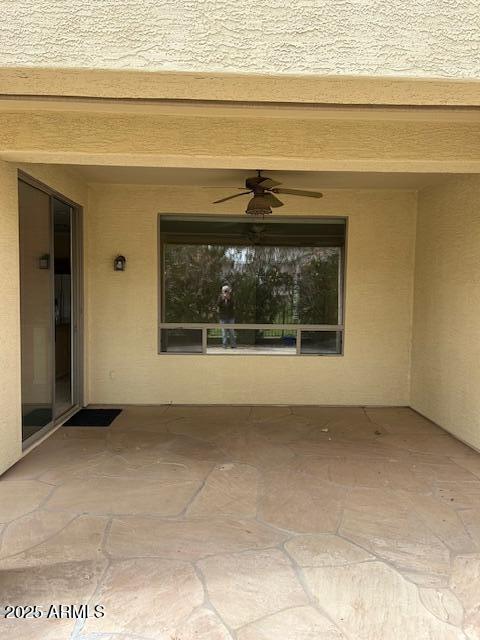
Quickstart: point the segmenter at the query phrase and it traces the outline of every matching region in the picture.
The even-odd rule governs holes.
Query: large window
[[[162,279],[161,284],[161,352],[185,353],[272,354],[338,354],[342,353],[343,331],[342,306],[345,223],[344,218],[256,221],[234,218],[193,218],[161,216],[160,224]]]

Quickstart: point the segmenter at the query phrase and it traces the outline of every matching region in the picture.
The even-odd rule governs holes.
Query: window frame
[[[242,356],[305,357],[343,357],[345,353],[345,322],[347,263],[349,230],[349,219],[348,215],[318,216],[288,215],[290,216],[271,216],[262,222],[272,224],[276,222],[291,223],[324,223],[331,220],[344,222],[344,242],[340,249],[340,267],[338,277],[338,325],[306,324],[290,325],[239,323],[231,325],[232,329],[281,328],[297,330],[296,352],[288,353],[242,353]],[[246,222],[245,218],[239,215],[219,214],[197,214],[162,212],[158,212],[157,218],[157,354],[163,356],[228,356],[230,353],[207,353],[207,341],[208,329],[221,328],[221,323],[172,323],[164,321],[165,313],[165,252],[164,247],[169,237],[161,233],[161,225],[162,219],[168,219],[204,221],[237,221]],[[202,352],[171,352],[162,350],[162,330],[167,328],[192,329],[202,329]],[[310,330],[325,331],[338,331],[341,336],[341,349],[335,353],[301,353],[301,332]],[[244,246],[252,246],[249,242]],[[180,242],[175,242],[171,244],[180,244]]]

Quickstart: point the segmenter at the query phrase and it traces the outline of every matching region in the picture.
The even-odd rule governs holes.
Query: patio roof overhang
[[[0,158],[8,161],[73,164],[109,164],[123,166],[164,166],[287,169],[311,171],[355,171],[480,172],[480,95],[478,82],[423,81],[350,78],[344,79],[291,77],[273,78],[192,74],[153,74],[67,70],[2,70],[0,100]]]
[[[148,72],[123,70],[59,68],[13,68],[0,68],[0,94],[12,96],[32,96],[102,98],[125,99],[218,101],[227,103],[250,102],[297,104],[311,104],[399,106],[432,106],[467,107],[480,106],[480,81],[463,79],[395,77],[292,75],[268,75],[229,73],[169,72]]]

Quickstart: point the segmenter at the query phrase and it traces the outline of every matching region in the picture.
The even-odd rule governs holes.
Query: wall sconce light
[[[119,255],[115,257],[114,262],[114,270],[117,271],[125,271],[126,267],[126,259],[123,255]]]
[[[49,254],[45,254],[41,256],[40,256],[38,260],[38,263],[39,269],[49,269],[50,267],[50,256]]]

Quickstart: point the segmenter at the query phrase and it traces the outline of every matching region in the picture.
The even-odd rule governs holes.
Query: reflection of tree
[[[339,252],[336,248],[281,247],[257,246],[243,247],[200,245],[165,245],[165,320],[172,322],[217,322],[216,302],[222,285],[226,283],[231,285],[234,292],[237,323],[268,323],[337,324]]]
[[[285,309],[289,304],[288,294],[291,278],[289,273],[285,269],[279,249],[275,247],[268,247],[257,246],[248,248],[245,260],[231,277],[236,297],[237,316],[240,322],[269,323],[284,322]]]
[[[225,255],[225,248],[221,246],[195,245],[165,245],[165,322],[217,322],[216,303],[223,281],[222,274],[231,270],[231,261]]]
[[[303,324],[338,324],[338,296],[339,250],[335,248],[325,248],[302,267],[299,279],[299,321]]]

